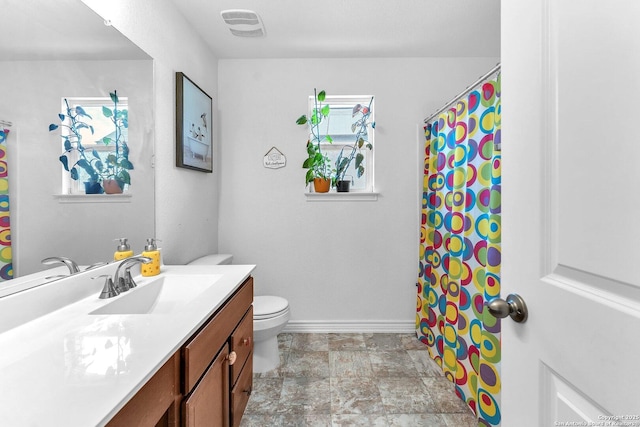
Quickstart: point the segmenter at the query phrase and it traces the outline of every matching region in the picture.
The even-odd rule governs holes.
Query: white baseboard
[[[319,321],[311,321],[293,320],[289,322],[282,332],[299,333],[355,333],[359,332],[370,333],[415,333],[416,328],[415,321]]]

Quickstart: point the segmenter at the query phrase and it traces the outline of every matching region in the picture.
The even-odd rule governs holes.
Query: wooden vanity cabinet
[[[246,363],[252,359],[253,337],[253,280],[250,276],[221,308],[182,348],[183,373],[182,392],[185,397],[182,404],[182,416],[183,426],[188,427],[214,426],[219,427],[238,426],[246,405],[232,392],[237,389],[238,396],[246,396],[246,401],[251,392],[252,382],[252,363]]]
[[[107,427],[176,427],[180,425],[187,427],[238,427],[252,390],[253,320],[253,280],[250,276],[223,305],[143,387],[107,425]]]

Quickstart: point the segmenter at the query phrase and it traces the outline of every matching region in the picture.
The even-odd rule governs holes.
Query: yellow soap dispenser
[[[152,261],[148,263],[141,264],[141,272],[142,276],[154,276],[160,274],[160,251],[158,250],[156,242],[157,240],[153,238],[148,238],[147,243],[144,250],[141,255],[152,259]]]
[[[133,256],[134,254],[133,250],[131,249],[127,238],[121,238],[117,239],[114,239],[120,243],[117,248],[116,252],[114,254],[114,260],[118,261]]]

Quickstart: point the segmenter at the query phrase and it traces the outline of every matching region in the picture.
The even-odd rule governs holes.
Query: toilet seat
[[[254,320],[264,320],[279,316],[289,310],[287,299],[275,296],[255,296],[253,302],[254,312],[253,316]]]

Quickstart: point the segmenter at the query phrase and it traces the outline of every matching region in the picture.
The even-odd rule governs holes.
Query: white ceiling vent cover
[[[243,37],[261,37],[266,34],[262,21],[257,13],[249,10],[233,9],[221,11],[221,15],[223,19],[228,26],[231,33],[236,36]]]

